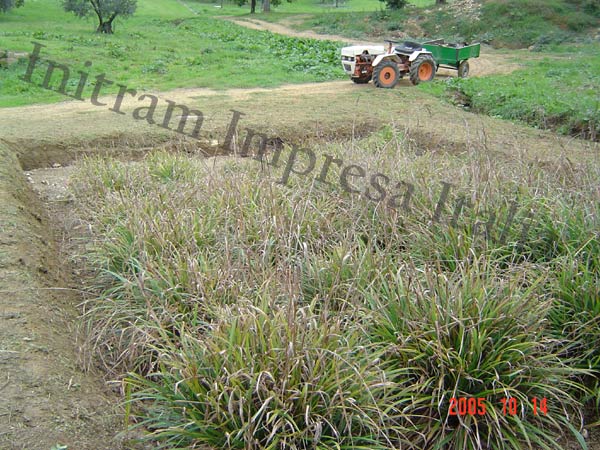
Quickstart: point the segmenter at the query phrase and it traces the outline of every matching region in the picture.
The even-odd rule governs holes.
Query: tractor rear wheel
[[[462,78],[466,78],[468,76],[469,72],[469,64],[467,60],[463,60],[460,64],[458,68],[458,77]]]
[[[400,78],[398,67],[396,63],[388,60],[382,62],[374,68],[373,75],[373,82],[377,88],[393,88],[398,82]]]
[[[434,59],[429,55],[421,55],[410,65],[410,80],[413,85],[417,85],[421,82],[427,82],[433,80],[436,70],[436,65]]]

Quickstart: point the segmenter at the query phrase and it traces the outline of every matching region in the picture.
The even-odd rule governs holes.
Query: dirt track
[[[374,45],[380,45],[384,42],[369,42],[352,39],[337,35],[326,35],[317,33],[313,31],[297,31],[281,23],[273,23],[260,20],[259,19],[227,17],[226,19],[234,23],[251,29],[271,31],[273,33],[302,38],[309,38],[321,40],[331,40],[343,42],[353,45],[369,44]],[[489,47],[484,47],[479,58],[470,61],[472,76],[483,76],[493,74],[500,74],[509,73],[523,66],[516,63],[517,59],[513,53],[497,51]],[[441,68],[440,75],[455,75],[456,72],[442,69]]]

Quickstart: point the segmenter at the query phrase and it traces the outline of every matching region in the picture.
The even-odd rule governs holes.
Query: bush
[[[19,7],[24,5],[24,0],[0,0],[0,12],[5,12],[15,7]]]
[[[385,2],[387,7],[388,8],[393,10],[400,9],[404,7],[405,7],[408,2],[408,0],[380,0],[381,2]]]

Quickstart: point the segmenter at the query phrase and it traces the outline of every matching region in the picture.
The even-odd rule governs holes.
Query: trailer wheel
[[[384,61],[378,65],[374,68],[373,75],[373,82],[377,88],[393,88],[398,82],[400,78],[398,67],[396,63],[392,61]]]
[[[464,78],[468,77],[469,73],[469,64],[467,60],[463,60],[460,64],[458,68],[458,77],[463,78]]]
[[[410,65],[410,80],[413,85],[417,85],[421,82],[427,82],[433,80],[436,72],[436,65],[434,59],[429,55],[421,55]]]

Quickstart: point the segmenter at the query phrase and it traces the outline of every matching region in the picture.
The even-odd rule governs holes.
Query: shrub
[[[404,8],[408,2],[408,0],[379,0],[386,3],[387,8],[394,10]]]

